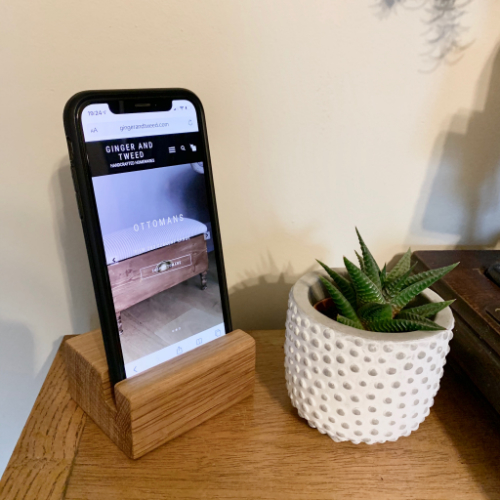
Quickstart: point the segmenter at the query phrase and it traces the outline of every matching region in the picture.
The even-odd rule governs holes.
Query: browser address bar
[[[196,120],[192,118],[180,117],[171,117],[168,121],[148,120],[127,121],[125,122],[117,121],[109,122],[89,123],[83,124],[83,129],[86,142],[109,140],[149,136],[197,132],[198,128]]]

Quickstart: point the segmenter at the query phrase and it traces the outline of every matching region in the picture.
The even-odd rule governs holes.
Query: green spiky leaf
[[[351,327],[360,329],[364,329],[363,325],[341,315],[337,315],[337,320],[338,322]]]
[[[411,268],[398,278],[394,280],[387,283],[384,289],[385,294],[386,298],[391,299],[395,297],[400,291],[408,285],[407,281],[410,277],[412,271],[416,264],[414,264]]]
[[[387,281],[387,265],[386,263],[380,273],[380,279],[382,287],[383,288],[384,288]]]
[[[354,308],[356,305],[357,304],[355,291],[353,285],[345,278],[336,272],[328,266],[321,261],[317,260],[317,261],[324,269],[332,279],[344,296]]]
[[[362,257],[356,250],[355,253],[359,264],[359,268],[364,272],[365,271],[363,258]]]
[[[398,316],[402,317],[406,317],[406,314],[417,314],[425,318],[433,317],[442,310],[451,305],[455,300],[451,300],[447,301],[426,304],[421,306],[414,307],[401,310]]]
[[[364,304],[372,302],[382,304],[386,302],[379,288],[372,282],[368,276],[350,261],[344,257],[344,261],[345,265],[353,284],[359,303]]]
[[[405,319],[413,321],[418,321],[432,328],[439,329],[445,329],[439,325],[433,321],[432,321],[417,314],[412,313],[408,313],[403,315],[401,313],[397,315],[395,319]]]
[[[358,309],[357,313],[359,318],[362,320],[373,320],[392,319],[392,309],[391,305],[387,304],[377,304],[371,303],[365,305]]]
[[[425,271],[408,277],[406,281],[406,286],[408,286],[428,278],[434,276],[436,272],[444,272],[443,276],[455,268],[459,263],[456,263],[449,266],[444,267],[436,269]]]
[[[383,332],[403,332],[423,330],[437,331],[445,329],[430,319],[454,301],[434,303],[417,306],[411,300],[452,270],[456,265],[412,275],[411,256],[410,249],[402,256],[389,273],[385,264],[381,271],[356,228],[363,255],[356,253],[359,263],[359,268],[348,259],[343,259],[349,276],[341,275],[323,263],[318,261],[328,274],[333,282],[321,277],[322,282],[336,307],[337,320],[341,323],[355,328]]]
[[[362,328],[361,323],[358,318],[355,310],[349,302],[343,295],[340,290],[335,287],[334,285],[324,278],[320,276],[320,279],[325,287],[336,306],[340,314],[345,317],[356,323],[358,328]]]
[[[359,232],[356,227],[356,231],[362,252],[364,267],[363,265],[362,269],[365,273],[376,286],[381,289],[380,273],[380,269],[373,256],[366,245]]]
[[[411,262],[411,249],[408,249],[407,251],[394,266],[389,273],[387,277],[388,281],[393,281],[397,279],[407,272],[410,268]]]
[[[403,307],[411,301],[417,295],[440,279],[449,272],[456,267],[459,263],[426,272],[426,277],[405,288],[397,295],[392,299],[393,313],[396,314],[400,312]]]
[[[415,320],[405,319],[391,319],[387,320],[377,320],[367,323],[368,329],[372,331],[381,332],[407,332],[423,330],[441,330],[441,327],[432,327],[424,322]]]

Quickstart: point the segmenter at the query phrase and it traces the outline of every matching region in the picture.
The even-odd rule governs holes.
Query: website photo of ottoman
[[[216,262],[211,234],[211,224],[205,198],[203,164],[188,164],[179,165],[94,177],[93,181],[103,236],[106,259],[125,365],[157,352],[223,322]],[[182,354],[182,346],[175,350]]]

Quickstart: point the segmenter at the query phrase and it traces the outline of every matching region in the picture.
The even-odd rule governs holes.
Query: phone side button
[[[73,147],[71,139],[68,137],[66,137],[68,150],[70,161],[72,161],[74,156]]]
[[[71,174],[74,186],[75,191],[78,191],[78,189],[76,177],[76,170],[74,166],[72,164],[71,166]]]
[[[82,204],[80,196],[78,192],[75,192],[76,196],[78,209],[79,213],[80,219],[83,220],[83,211]]]

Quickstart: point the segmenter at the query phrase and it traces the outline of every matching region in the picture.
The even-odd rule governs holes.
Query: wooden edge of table
[[[286,390],[283,374],[283,330],[251,332],[257,343],[257,374],[255,396],[240,408],[235,407],[211,425],[193,430],[193,435],[171,441],[172,448],[158,450],[136,462],[129,460],[110,443],[102,446],[102,434],[70,398],[62,354],[58,352],[0,483],[0,500],[25,499],[50,500],[93,498],[97,499],[150,498],[221,498],[266,498],[307,499],[311,498],[388,499],[498,499],[500,490],[500,437],[497,414],[450,371],[446,370],[435,406],[419,431],[394,443],[365,446],[348,443],[335,443],[307,426],[292,408]],[[239,441],[239,452],[235,454],[235,435]],[[232,463],[230,468],[220,467],[225,463]],[[205,449],[200,450],[200,437]]]
[[[59,500],[64,498],[66,488],[86,421],[87,416],[70,396],[69,383],[62,349],[64,342],[75,336],[65,336],[57,352],[53,362],[0,482],[0,500],[34,499],[39,500]],[[238,350],[248,352],[248,345],[254,354],[250,365],[255,366],[255,341],[243,332],[235,331],[233,336],[228,341],[232,340],[231,346],[239,342]],[[132,385],[143,384],[143,379],[132,380]],[[251,376],[251,393],[253,391],[254,372]],[[176,365],[182,365],[184,360],[178,359]],[[241,394],[248,395],[248,389]],[[213,351],[214,346],[209,345]],[[151,372],[152,376],[157,372]]]
[[[32,409],[6,469],[0,481],[0,500],[22,499],[53,500],[63,498],[86,420],[86,415],[70,397],[65,367],[60,347],[39,394]],[[64,336],[63,342],[72,336]]]

